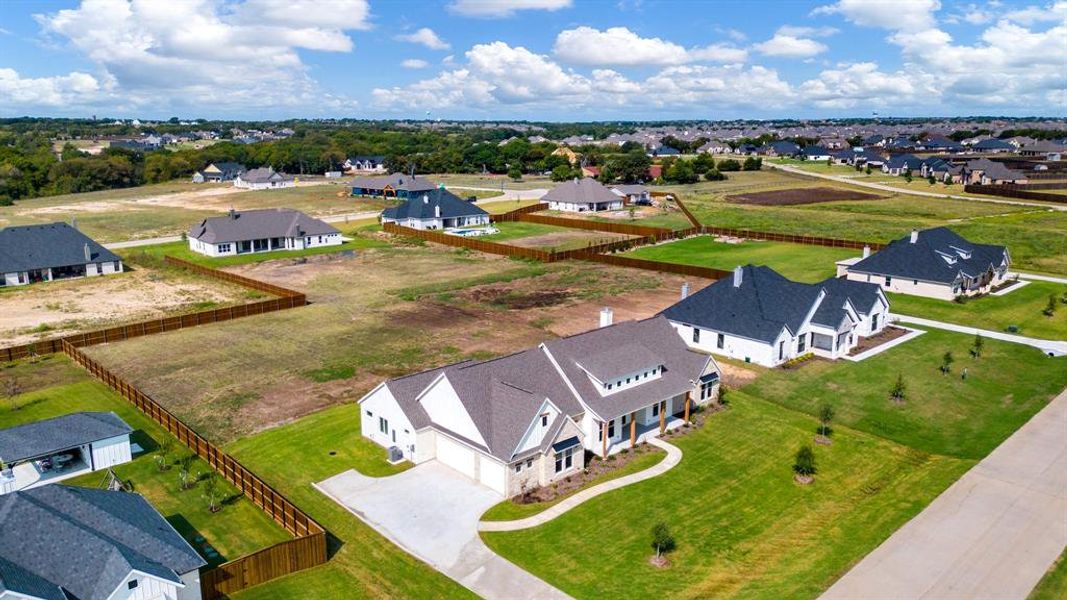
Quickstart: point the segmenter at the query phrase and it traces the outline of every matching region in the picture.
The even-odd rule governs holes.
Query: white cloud
[[[553,50],[555,56],[566,63],[588,65],[638,66],[646,65],[663,66],[699,61],[706,62],[742,62],[747,58],[744,50],[722,45],[715,45],[699,48],[687,49],[680,45],[657,37],[644,38],[624,27],[613,27],[602,31],[588,26],[582,26],[562,31],[557,35]]]
[[[427,27],[423,27],[410,34],[397,35],[394,39],[402,41],[420,44],[432,50],[447,50],[451,48],[450,44],[444,41],[431,29]]]
[[[30,108],[45,106],[52,107],[81,106],[84,98],[95,96],[104,86],[92,75],[80,72],[75,72],[62,76],[35,78],[23,78],[13,69],[0,67],[0,98],[6,99],[0,103],[11,107]]]
[[[1011,11],[1004,15],[1005,19],[1024,25],[1031,25],[1042,22],[1051,22],[1067,20],[1067,2],[1059,1],[1043,7],[1035,6],[1031,6],[1016,10]]]
[[[777,32],[771,39],[754,45],[755,49],[761,53],[768,56],[792,58],[808,58],[829,50],[825,44],[808,38],[797,37]]]
[[[839,30],[833,27],[826,26],[820,27],[800,26],[784,25],[779,27],[776,33],[794,37],[827,37],[839,33]]]
[[[406,59],[401,62],[401,66],[408,69],[422,69],[427,67],[430,65],[427,61],[419,59]]]
[[[451,11],[465,16],[487,18],[499,18],[513,16],[518,10],[542,10],[553,11],[568,8],[572,5],[572,0],[455,0],[448,6]]]
[[[822,71],[817,78],[803,82],[799,87],[800,94],[807,100],[822,108],[852,108],[859,105],[870,106],[885,106],[891,104],[901,106],[928,104],[929,100],[937,98],[936,78],[906,72],[886,73],[879,71],[878,65],[872,62],[864,62],[844,65]]]
[[[940,0],[839,0],[833,4],[819,7],[812,11],[812,15],[829,14],[839,14],[851,22],[862,26],[877,27],[898,30],[912,30],[930,28],[935,22],[934,14],[940,7]]]
[[[298,49],[349,53],[355,45],[345,31],[368,28],[369,9],[365,0],[335,0],[328,12],[310,0],[250,0],[221,9],[207,0],[160,2],[152,0],[84,0],[77,7],[35,16],[45,34],[72,47],[96,66],[95,80],[109,82],[97,88],[96,97],[82,97],[82,102],[130,112],[146,107],[156,110],[191,110],[202,111],[272,109],[291,107],[313,107],[319,110],[350,108],[354,102],[321,91],[299,56]]]

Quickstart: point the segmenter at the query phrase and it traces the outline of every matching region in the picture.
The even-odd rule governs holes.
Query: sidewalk
[[[645,470],[602,483],[581,491],[550,507],[542,512],[527,518],[511,521],[481,521],[478,525],[478,531],[513,531],[535,527],[548,522],[591,499],[613,490],[655,477],[672,469],[681,461],[682,453],[679,448],[658,438],[652,437],[647,440],[649,444],[662,448],[667,451],[667,456],[659,463]]]
[[[821,598],[825,600],[866,599],[957,599],[988,598],[1024,600],[1067,545],[1067,389],[899,530],[842,577]]]
[[[1057,341],[1034,338],[988,330],[967,326],[893,313],[890,318],[895,320],[938,329],[969,334],[980,334],[984,337],[1014,343],[1026,345],[1036,348],[1051,356],[1060,356],[1067,355],[1067,341]]]

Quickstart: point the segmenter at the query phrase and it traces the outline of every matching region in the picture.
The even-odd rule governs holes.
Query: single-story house
[[[937,181],[941,181],[947,183],[962,183],[964,166],[960,165],[956,165],[939,157],[931,157],[924,160],[922,165],[921,172],[922,177],[927,178],[932,175]]]
[[[290,175],[274,171],[272,167],[262,167],[243,172],[237,175],[234,180],[234,187],[258,190],[266,189],[285,188],[295,186],[295,178]]]
[[[1008,251],[1004,246],[972,243],[944,226],[920,231],[914,229],[909,236],[896,240],[872,255],[837,262],[837,275],[849,280],[876,284],[886,291],[949,300],[958,296],[985,293],[1006,279],[1011,260]]]
[[[990,138],[979,142],[973,145],[972,148],[975,152],[988,153],[1014,152],[1016,148],[1014,145],[1006,141],[994,138]]]
[[[358,177],[348,183],[352,196],[391,197],[403,199],[411,198],[428,191],[434,190],[437,186],[430,181],[422,177],[406,175],[402,173],[394,173],[389,175],[379,176],[366,176]]]
[[[695,406],[709,403],[718,396],[719,369],[712,356],[690,351],[663,317],[611,325],[610,309],[604,309],[599,329],[568,337],[544,342],[537,347],[488,361],[466,361],[383,382],[360,400],[362,435],[387,448],[395,459],[406,459],[417,464],[434,459],[508,497],[574,474],[584,468],[586,451],[602,458],[680,425]]]
[[[113,274],[123,272],[123,264],[120,257],[68,224],[61,222],[37,225],[13,226],[0,230],[0,287],[72,278]]]
[[[795,156],[801,152],[800,147],[794,142],[786,140],[778,140],[767,143],[759,149],[759,154],[774,157],[791,157]]]
[[[382,223],[395,223],[402,226],[423,230],[443,230],[464,227],[477,227],[489,225],[490,217],[486,211],[472,202],[465,201],[443,188],[439,187],[422,193],[421,196],[411,198],[394,207],[389,207],[382,211],[381,218]]]
[[[0,496],[0,598],[16,600],[122,600],[201,600],[200,568],[207,564],[163,516],[140,494],[69,486],[49,486]]]
[[[625,203],[635,205],[651,205],[652,203],[650,190],[647,186],[636,184],[634,185],[617,185],[610,188],[613,193],[623,198]]]
[[[1009,168],[1003,163],[984,158],[968,161],[962,168],[962,178],[965,183],[970,184],[992,185],[1009,183],[1014,184],[1026,184],[1028,180],[1025,174]]]
[[[731,152],[731,147],[727,143],[717,140],[713,140],[705,143],[697,148],[697,153],[724,154]]]
[[[883,331],[888,319],[889,301],[877,285],[853,282],[831,278],[816,284],[793,282],[766,266],[736,266],[731,277],[723,279],[683,299],[662,312],[691,349],[772,367],[809,353],[832,359],[847,355],[861,337],[867,337]]]
[[[808,161],[824,162],[832,159],[832,154],[830,150],[820,146],[807,146],[800,151],[801,155]]]
[[[923,161],[924,160],[912,154],[898,154],[890,157],[888,161],[884,162],[882,166],[882,171],[891,175],[898,176],[908,173],[916,175],[920,173]]]
[[[648,153],[648,156],[655,158],[656,157],[680,156],[681,152],[677,149],[673,147],[660,144],[651,149]]]
[[[564,182],[556,186],[542,197],[542,202],[548,203],[550,209],[571,212],[590,212],[610,210],[617,210],[623,208],[624,202],[621,197],[593,178],[582,178]]]
[[[347,158],[343,165],[344,171],[355,172],[364,172],[385,173],[385,156],[373,155],[375,156],[356,156]]]
[[[219,162],[210,164],[202,170],[193,174],[192,183],[218,182],[233,181],[241,174],[246,171],[245,165],[235,162]]]
[[[1067,146],[1051,141],[1044,140],[1042,141],[1035,141],[1027,145],[1021,147],[1019,151],[1020,155],[1026,157],[1035,157],[1050,161],[1060,161],[1067,150]]]
[[[0,430],[0,457],[6,468],[0,472],[0,495],[49,483],[87,472],[102,470],[132,460],[130,437],[133,429],[112,412],[77,412]]]
[[[205,219],[191,228],[187,236],[190,249],[201,254],[214,257],[280,250],[297,250],[342,244],[341,233],[329,224],[292,209],[277,208],[242,211],[230,210],[227,215]]]

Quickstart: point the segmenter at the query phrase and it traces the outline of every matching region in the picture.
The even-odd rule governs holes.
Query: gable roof
[[[440,207],[440,218],[454,218],[458,217],[488,215],[486,211],[473,203],[464,200],[443,188],[435,188],[412,197],[396,206],[387,208],[381,212],[384,218],[399,219],[416,219],[420,220],[437,218],[436,209]]]
[[[923,160],[913,154],[899,154],[891,157],[886,164],[891,169],[909,169],[913,171],[921,169]]]
[[[808,146],[802,149],[802,153],[806,156],[828,156],[832,153],[827,149],[823,147],[819,146]]]
[[[1006,141],[995,138],[983,140],[973,145],[973,148],[977,150],[1014,150],[1015,148],[1013,145]]]
[[[290,181],[294,179],[291,175],[274,171],[272,167],[261,167],[240,173],[239,177],[243,181],[249,183],[266,183],[272,181]]]
[[[208,218],[190,229],[189,237],[208,243],[214,244],[256,239],[284,237],[290,238],[340,233],[337,229],[324,222],[292,209],[277,208],[242,211],[232,211],[224,216]]]
[[[0,273],[19,272],[40,269],[116,261],[122,260],[115,254],[68,224],[61,222],[47,224],[6,227],[0,231]],[[85,257],[87,248],[89,257]]]
[[[44,598],[77,598],[81,600],[104,600],[135,570],[180,585],[180,575],[197,569],[206,563],[157,511],[139,494],[56,485],[5,494],[0,497],[0,574],[5,587],[17,586],[28,591],[32,589],[49,592],[58,587],[64,595],[50,594]],[[77,549],[77,557],[71,554],[72,549]]]
[[[383,190],[387,187],[397,191],[419,192],[433,190],[437,187],[433,182],[418,176],[414,177],[398,172],[387,175],[371,176],[364,176],[358,177],[349,182],[348,186],[368,190]]]
[[[209,164],[208,167],[213,166],[221,173],[226,174],[230,173],[235,174],[245,172],[246,170],[245,165],[236,162],[228,161],[226,162],[217,162]]]
[[[78,412],[0,430],[0,458],[9,463],[37,458],[70,449],[82,445],[130,433],[134,430],[112,412]]]
[[[592,178],[582,178],[564,182],[556,186],[542,197],[542,201],[549,202],[556,202],[576,204],[590,204],[614,202],[618,202],[620,198],[604,185]]]
[[[1011,181],[1027,178],[1024,174],[1009,168],[1001,162],[995,161],[986,158],[982,158],[966,162],[965,170],[970,171],[979,171],[985,176],[995,180],[1006,180]]]
[[[990,268],[996,268],[1006,262],[1010,262],[1007,250],[1004,246],[972,243],[944,226],[917,232],[916,241],[912,244],[910,235],[894,241],[881,250],[852,265],[849,269],[854,272],[914,279],[949,284],[962,274],[968,277],[976,277]]]

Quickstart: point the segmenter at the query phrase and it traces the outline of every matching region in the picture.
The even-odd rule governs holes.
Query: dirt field
[[[788,189],[730,195],[725,198],[729,202],[739,204],[748,204],[764,206],[785,206],[811,204],[827,202],[857,200],[876,200],[883,199],[883,196],[839,188],[825,187],[810,187],[804,188]]]
[[[563,250],[581,248],[591,245],[606,243],[633,237],[625,235],[602,232],[594,232],[582,230],[572,230],[512,239],[506,242],[512,245],[529,248]]]
[[[132,380],[214,440],[225,441],[285,422],[331,404],[355,401],[384,379],[467,358],[486,358],[527,348],[547,338],[575,333],[597,325],[601,306],[614,307],[617,320],[650,316],[678,299],[682,278],[584,263],[537,264],[434,246],[411,246],[366,250],[352,257],[322,254],[301,265],[294,261],[274,261],[236,268],[242,274],[307,292],[311,305],[302,308],[88,349],[91,354]],[[705,283],[689,280],[697,288]]]
[[[248,301],[248,292],[235,286],[171,272],[162,272],[140,268],[122,274],[37,284],[4,290],[0,295],[0,345],[7,346],[140,320]]]

